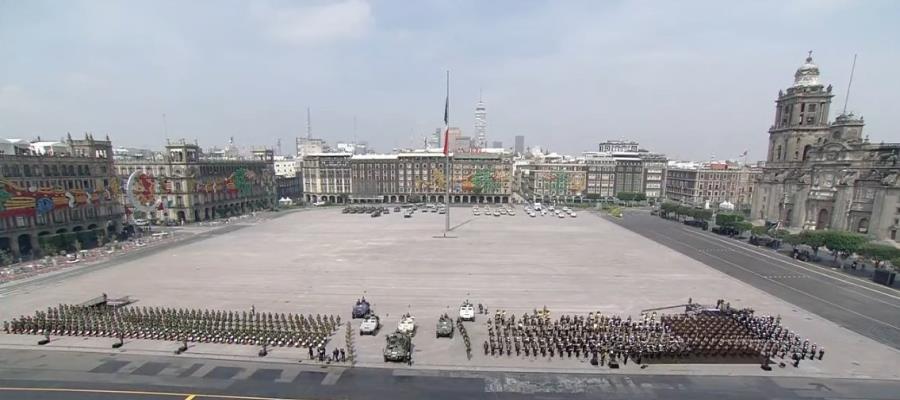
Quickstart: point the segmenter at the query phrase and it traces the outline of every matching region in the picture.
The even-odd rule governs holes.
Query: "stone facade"
[[[275,205],[277,192],[273,163],[273,154],[271,150],[256,151],[251,159],[209,159],[203,156],[200,146],[182,141],[167,144],[165,155],[151,159],[118,159],[115,166],[116,174],[125,182],[126,190],[122,200],[134,218],[143,218],[164,222],[195,222],[241,214],[255,210],[270,208]]]
[[[110,239],[121,230],[124,210],[119,201],[120,186],[113,169],[112,147],[109,140],[96,140],[89,134],[82,140],[74,140],[70,137],[62,144],[55,146],[52,154],[21,153],[0,155],[0,248],[15,257],[39,256],[42,241],[66,235],[68,244],[78,242],[77,246],[86,248],[98,243],[102,238]],[[59,248],[55,250],[73,250]]]
[[[308,202],[323,201],[336,204],[361,203],[443,202],[446,195],[445,158],[442,153],[424,151],[395,154],[354,155],[343,153],[329,153],[309,155],[303,160],[304,199]],[[508,202],[511,191],[511,159],[507,155],[483,153],[455,154],[451,156],[451,203],[493,203]]]
[[[831,85],[824,87],[819,81],[819,70],[810,56],[796,72],[794,85],[785,91],[780,91],[776,103],[775,124],[769,129],[769,147],[766,165],[758,182],[758,189],[753,199],[751,217],[761,220],[777,221],[784,227],[802,229],[838,229],[869,234],[878,239],[897,241],[897,232],[900,226],[900,143],[871,143],[862,134],[864,119],[851,113],[838,115],[833,122],[828,122],[832,91]]]
[[[736,165],[724,163],[708,163],[691,168],[683,167],[668,168],[666,182],[666,198],[673,201],[696,207],[704,207],[708,204],[711,208],[717,208],[722,202],[729,202],[738,210],[746,210],[750,208],[755,184],[762,171],[758,168],[742,165]]]

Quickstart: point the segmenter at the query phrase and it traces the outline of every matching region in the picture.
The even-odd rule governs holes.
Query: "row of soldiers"
[[[461,318],[457,317],[456,322],[457,328],[459,332],[463,339],[466,350],[467,358],[471,359],[472,355],[471,350],[471,342],[469,336]]]
[[[626,362],[630,358],[640,363],[646,358],[661,361],[683,359],[687,361],[713,357],[735,359],[750,358],[791,357],[795,360],[824,355],[824,349],[804,341],[780,325],[780,319],[765,316],[756,318],[751,309],[736,310],[723,303],[719,310],[705,310],[701,307],[688,307],[685,314],[658,315],[654,312],[643,314],[637,319],[608,316],[598,312],[582,316],[563,315],[557,319],[551,319],[548,310],[535,310],[517,317],[498,310],[492,319],[487,320],[488,338],[483,344],[485,355],[517,355],[551,357],[590,357],[593,364],[603,364],[608,356],[610,363]]]
[[[37,312],[32,316],[22,316],[4,324],[4,331],[8,333],[71,336],[93,336],[217,343],[262,345],[284,347],[316,347],[325,345],[340,323],[340,318],[332,315],[304,315],[291,313],[258,313],[254,309],[248,312],[150,307],[124,307],[68,305],[61,305]]]

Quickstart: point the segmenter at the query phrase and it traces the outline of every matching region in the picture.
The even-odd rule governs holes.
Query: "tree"
[[[806,230],[798,233],[800,244],[804,244],[810,246],[813,250],[815,255],[818,255],[818,249],[825,245],[825,239],[822,233],[824,231],[810,231]]]
[[[750,228],[752,234],[757,236],[764,235],[768,233],[768,229],[764,226],[752,226],[751,230]]]
[[[728,225],[731,226],[735,229],[740,233],[742,233],[746,231],[751,230],[755,227],[749,222],[745,221],[738,221],[740,222],[735,222]]]
[[[717,213],[715,220],[715,224],[721,226],[734,226],[733,224],[744,221],[744,217],[742,215],[730,213]]]
[[[839,254],[851,254],[859,250],[861,246],[868,242],[868,238],[860,234],[851,232],[831,230],[821,231],[824,246],[826,247],[834,253],[834,260],[837,261]]]
[[[692,209],[690,216],[696,220],[707,221],[711,219],[713,214],[712,210],[704,209]]]
[[[800,236],[801,235],[787,233],[780,236],[779,235],[779,239],[783,242],[788,244],[792,246],[792,250],[795,249],[797,245],[802,244],[802,240]],[[781,230],[786,232],[786,230]]]
[[[891,245],[872,243],[864,243],[857,251],[858,254],[866,258],[878,261],[892,260],[892,264],[894,259],[900,260],[900,249]]]

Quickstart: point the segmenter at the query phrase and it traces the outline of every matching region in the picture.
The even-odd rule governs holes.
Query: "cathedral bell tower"
[[[833,95],[831,84],[826,88],[820,83],[818,66],[813,63],[811,50],[804,63],[797,70],[794,77],[794,84],[785,91],[779,91],[776,105],[775,122],[769,130],[769,145],[767,163],[773,165],[786,165],[803,162],[810,147],[829,135],[829,109]]]

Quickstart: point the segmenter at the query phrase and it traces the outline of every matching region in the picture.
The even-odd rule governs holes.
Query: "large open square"
[[[554,314],[599,312],[637,317],[642,309],[681,304],[689,299],[710,304],[723,297],[737,307],[752,306],[758,313],[783,316],[783,324],[829,349],[823,361],[803,363],[800,368],[778,369],[776,374],[813,376],[899,378],[895,366],[900,364],[897,351],[852,332],[765,293],[594,214],[581,211],[577,218],[510,216],[497,217],[473,216],[470,208],[452,208],[452,238],[441,238],[444,215],[416,213],[411,219],[394,212],[375,219],[365,214],[342,214],[339,208],[327,208],[291,213],[180,247],[71,278],[19,288],[1,298],[0,319],[4,320],[61,303],[78,303],[103,292],[115,297],[127,295],[139,300],[135,306],[150,306],[286,312],[339,314],[345,322],[356,299],[366,296],[385,325],[377,336],[356,337],[359,366],[381,366],[385,333],[396,328],[400,315],[408,311],[418,318],[413,368],[578,371],[595,371],[585,360],[484,356],[480,346],[486,336],[485,315],[466,325],[474,344],[473,359],[467,359],[461,337],[435,339],[435,323],[442,312],[454,315],[463,299],[519,314],[546,306]],[[630,373],[763,374],[757,365],[653,365],[644,371],[631,364],[621,370]],[[211,357],[256,357],[252,346],[197,344],[190,352]],[[52,346],[108,351],[108,339],[58,338]],[[135,341],[127,345],[130,352],[171,352],[174,343]],[[271,360],[305,359],[305,349],[273,349]],[[34,336],[1,335],[0,345],[18,347],[33,343]],[[342,331],[333,337],[332,346],[343,347]]]

